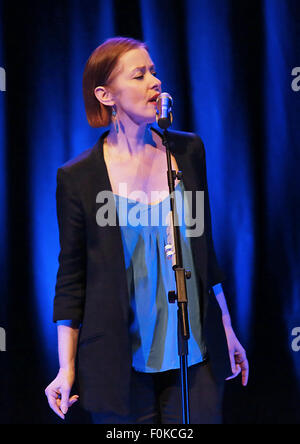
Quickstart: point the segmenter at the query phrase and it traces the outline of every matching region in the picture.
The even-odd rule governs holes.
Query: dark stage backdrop
[[[1,340],[0,365],[0,423],[60,423],[47,405],[44,389],[55,376],[58,369],[56,328],[52,321],[52,308],[59,250],[55,205],[56,171],[60,165],[95,143],[101,132],[89,127],[85,117],[81,85],[84,66],[91,51],[108,37],[119,35],[146,40],[164,87],[174,98],[174,129],[197,132],[205,142],[215,242],[219,260],[227,275],[225,289],[237,334],[248,352],[251,368],[248,388],[242,388],[239,381],[227,382],[224,409],[226,423],[300,423],[299,397],[300,373],[300,297],[300,204],[300,145],[299,141],[300,79],[300,0],[168,0],[26,1],[15,3],[7,0],[0,3],[0,64],[1,68],[0,115],[0,222],[1,294],[0,314]],[[75,405],[67,421],[85,423],[90,419]]]

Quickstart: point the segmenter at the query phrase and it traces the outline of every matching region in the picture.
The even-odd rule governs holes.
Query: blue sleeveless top
[[[145,204],[114,194],[121,232],[125,259],[127,281],[130,298],[131,315],[130,332],[132,348],[132,365],[135,370],[142,372],[160,372],[180,368],[177,343],[177,302],[171,305],[168,301],[168,292],[172,290],[176,291],[175,274],[172,268],[172,260],[166,257],[165,247],[168,243],[167,236],[166,216],[170,210],[170,200],[169,196],[157,204]],[[188,362],[189,366],[201,362],[205,359],[206,349],[202,339],[198,290],[189,237],[186,237],[184,211],[187,211],[182,204],[182,222],[180,230],[183,264],[184,268],[191,271],[191,279],[187,280],[188,307],[190,331]],[[183,197],[184,186],[181,180],[174,191]]]

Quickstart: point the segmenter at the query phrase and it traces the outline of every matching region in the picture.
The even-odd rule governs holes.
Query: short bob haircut
[[[95,128],[108,126],[111,122],[112,108],[111,106],[106,106],[100,103],[95,96],[94,91],[97,86],[107,86],[109,83],[109,79],[119,60],[122,55],[131,50],[141,48],[148,50],[147,46],[142,42],[131,38],[119,37],[115,37],[107,40],[93,51],[88,60],[85,67],[83,77],[83,95],[87,119],[90,125]]]

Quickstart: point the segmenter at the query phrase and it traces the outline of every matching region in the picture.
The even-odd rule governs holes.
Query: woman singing
[[[161,211],[169,202],[166,154],[160,131],[151,126],[156,120],[156,100],[161,91],[161,81],[157,78],[155,67],[145,44],[132,39],[119,37],[107,40],[92,53],[86,65],[83,80],[83,90],[87,117],[91,127],[111,127],[100,138],[96,145],[60,167],[57,176],[57,207],[60,241],[60,249],[54,306],[54,320],[58,326],[59,373],[46,390],[49,406],[63,419],[69,407],[80,398],[83,408],[90,412],[94,423],[114,424],[181,423],[181,395],[179,361],[177,345],[177,304],[168,303],[168,291],[176,290],[172,261],[166,256],[166,247],[170,241],[170,230]],[[242,374],[242,384],[246,386],[248,378],[248,364],[245,351],[234,334],[221,283],[224,277],[218,266],[213,244],[206,176],[205,151],[201,139],[195,134],[170,131],[168,136],[173,170],[183,171],[183,178],[175,182],[175,195],[185,198],[185,192],[204,191],[204,231],[199,233],[188,231],[186,217],[182,217],[180,232],[184,268],[191,270],[191,277],[187,282],[188,306],[190,332],[188,362],[188,371],[190,395],[190,423],[218,424],[222,422],[222,398],[224,379]],[[69,396],[76,377],[79,395]],[[184,206],[184,212],[193,212],[191,208]]]

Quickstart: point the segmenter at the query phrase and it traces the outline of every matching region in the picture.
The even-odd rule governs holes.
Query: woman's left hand
[[[226,381],[237,377],[242,372],[242,385],[246,386],[248,382],[249,372],[249,364],[247,359],[246,352],[238,340],[231,326],[224,325],[227,341],[230,359],[232,371],[233,375],[227,378]]]

